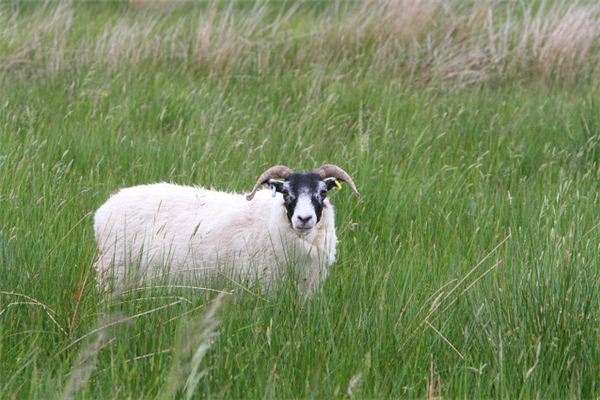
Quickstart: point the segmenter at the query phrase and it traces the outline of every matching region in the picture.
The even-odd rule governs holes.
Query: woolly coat
[[[99,253],[95,266],[100,284],[105,287],[111,281],[121,282],[135,269],[136,278],[149,279],[160,277],[205,277],[225,274],[233,280],[258,280],[264,289],[270,289],[285,273],[286,266],[292,263],[298,266],[301,285],[308,293],[313,293],[327,274],[327,267],[335,261],[337,239],[335,230],[333,206],[325,199],[320,222],[306,234],[293,230],[288,219],[281,194],[273,198],[268,190],[259,191],[252,201],[247,201],[242,194],[220,192],[197,187],[160,183],[122,189],[110,197],[96,212],[94,218],[94,230]]]

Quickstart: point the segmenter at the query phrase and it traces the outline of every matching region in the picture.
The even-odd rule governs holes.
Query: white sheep
[[[349,184],[353,191],[360,196],[350,176],[338,166],[324,165],[314,173],[295,173],[285,166],[271,167],[260,176],[250,194],[227,193],[201,188],[162,183],[132,187],[120,190],[97,210],[94,217],[94,227],[99,253],[95,266],[99,282],[105,289],[110,282],[122,283],[127,276],[134,275],[138,279],[150,279],[157,276],[213,276],[224,275],[232,279],[257,279],[263,288],[270,289],[290,262],[299,266],[300,281],[307,292],[313,294],[327,274],[327,267],[335,261],[337,240],[334,221],[334,210],[327,197],[327,191],[341,187],[338,180]],[[262,184],[268,184],[271,190],[256,191]]]

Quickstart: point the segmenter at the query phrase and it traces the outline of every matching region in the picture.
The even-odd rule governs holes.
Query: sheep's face
[[[288,176],[286,181],[272,179],[268,181],[269,185],[282,194],[287,216],[291,224],[292,228],[298,231],[308,231],[316,226],[320,221],[323,209],[327,207],[326,199],[328,191],[335,187],[335,179],[333,178],[322,180],[318,174],[314,173],[293,173]]]

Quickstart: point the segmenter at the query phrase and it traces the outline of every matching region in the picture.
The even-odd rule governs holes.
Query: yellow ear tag
[[[337,181],[339,180],[335,180],[334,183],[336,187],[337,190],[341,190],[342,188],[341,184]]]

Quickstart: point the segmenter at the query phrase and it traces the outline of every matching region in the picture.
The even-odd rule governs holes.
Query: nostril
[[[312,218],[312,216],[308,216],[304,217],[298,216],[298,220],[299,218],[300,222],[305,223],[309,222]]]

